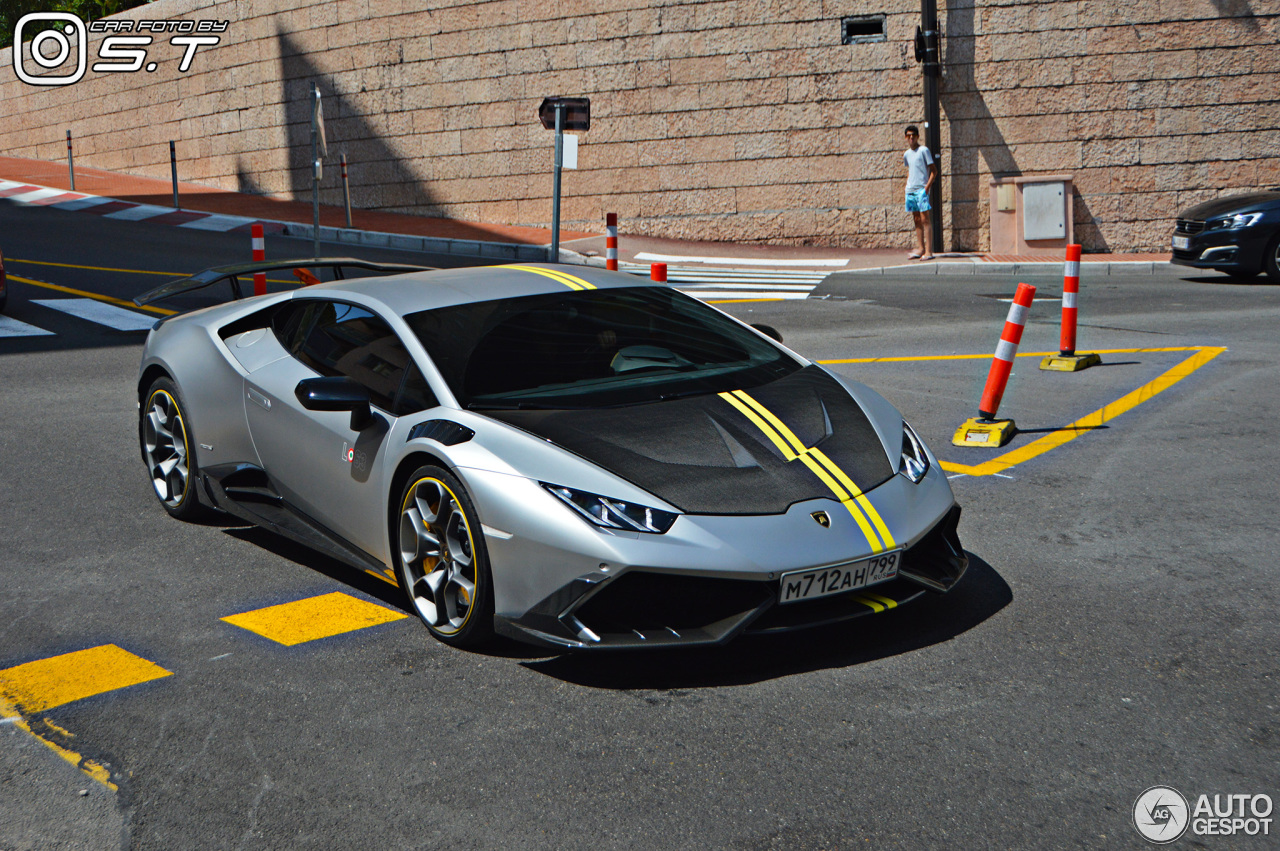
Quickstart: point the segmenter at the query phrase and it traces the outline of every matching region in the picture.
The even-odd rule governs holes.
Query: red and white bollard
[[[251,225],[252,249],[254,263],[265,261],[265,246],[263,225],[259,224]],[[254,283],[254,292],[255,296],[266,294],[267,290],[265,272],[256,272],[253,277]]]
[[[1036,287],[1020,282],[1009,311],[991,366],[979,406],[979,415],[986,420],[994,420],[1003,396],[1025,325],[1027,315],[1036,291]]]
[[[1082,247],[1078,245],[1068,245],[1066,249],[1066,257],[1064,273],[1064,284],[1062,302],[1062,316],[1060,340],[1060,354],[1065,355],[1075,354],[1077,311],[1077,300],[1079,285],[1080,260]]]
[[[1076,355],[1077,302],[1079,291],[1080,262],[1082,248],[1079,244],[1067,245],[1062,302],[1062,314],[1060,340],[1060,354],[1047,356],[1041,363],[1040,368],[1045,370],[1074,372],[1101,363],[1101,358],[1096,354]]]
[[[1013,420],[995,420],[1013,365],[1026,321],[1036,290],[1035,286],[1019,283],[996,349],[979,405],[979,417],[968,420],[960,426],[953,439],[953,445],[999,447],[1008,442],[1017,430]]]
[[[607,234],[606,239],[606,269],[618,271],[618,238],[617,213],[608,213],[606,217]]]
[[[667,263],[651,263],[651,280],[663,283],[667,282]]]

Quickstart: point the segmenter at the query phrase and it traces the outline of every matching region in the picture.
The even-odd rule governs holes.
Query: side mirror
[[[758,323],[752,323],[751,326],[762,333],[780,343],[784,342],[780,332],[772,326]]]
[[[321,377],[301,380],[295,390],[296,397],[305,409],[313,411],[351,411],[350,428],[355,431],[363,430],[375,421],[370,407],[370,396],[367,389],[349,377]]]

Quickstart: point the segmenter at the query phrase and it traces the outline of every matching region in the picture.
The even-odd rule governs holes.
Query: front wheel
[[[493,635],[493,592],[487,552],[475,509],[461,483],[449,472],[433,465],[416,469],[400,496],[398,525],[397,578],[415,612],[437,638],[448,644],[461,647],[477,647],[489,641]]]
[[[169,514],[184,521],[196,519],[204,512],[195,492],[196,463],[190,449],[194,441],[181,396],[175,384],[169,378],[158,378],[149,388],[140,412],[139,437],[142,456],[147,467],[155,495]]]
[[[1280,234],[1277,234],[1268,245],[1264,257],[1264,267],[1267,274],[1270,278],[1280,281]]]

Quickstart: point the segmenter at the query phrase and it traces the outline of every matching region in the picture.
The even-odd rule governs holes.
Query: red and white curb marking
[[[42,206],[60,210],[85,212],[113,219],[143,222],[219,232],[248,232],[254,224],[263,224],[267,230],[278,233],[284,231],[284,224],[269,222],[264,223],[252,218],[217,214],[128,202],[121,200],[0,179],[0,199],[27,206]]]

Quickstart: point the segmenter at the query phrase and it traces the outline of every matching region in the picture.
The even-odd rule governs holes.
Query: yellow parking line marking
[[[0,696],[0,717],[27,733],[67,762],[75,766],[92,779],[115,792],[119,788],[110,779],[110,772],[102,765],[54,742],[35,732],[12,704]],[[53,724],[46,719],[42,719],[44,725],[70,737],[74,735]]]
[[[947,471],[977,476],[999,474],[1012,467],[1072,441],[1090,429],[1098,427],[1149,400],[1188,376],[1225,351],[1227,347],[1200,347],[1195,354],[1135,390],[1064,427],[1048,434],[1032,442],[977,465],[968,466],[940,460],[940,465]]]
[[[0,695],[22,713],[34,713],[75,701],[172,675],[166,669],[113,645],[108,644],[16,666],[0,672]]]
[[[162,315],[173,315],[178,311],[156,307],[135,305],[131,302],[104,295],[17,276],[11,274],[7,276],[9,281],[13,281],[79,296],[127,308],[135,311],[139,310]]]
[[[824,365],[841,364],[955,360],[990,359],[994,356],[990,353],[977,354],[925,355],[821,360],[816,362]],[[1107,349],[1091,349],[1091,353],[1104,354],[1135,353],[1153,353],[1191,351],[1198,351],[1206,347],[1198,346]],[[1015,356],[1021,358],[1037,358],[1061,354],[1057,351],[1050,352],[1020,352]]]
[[[966,465],[940,460],[939,465],[946,471],[974,476],[999,475],[1010,468],[1068,443],[1087,431],[1102,425],[1149,400],[1188,376],[1219,355],[1227,351],[1227,347],[1191,346],[1099,349],[1091,350],[1099,354],[1124,354],[1190,352],[1195,354],[1135,390],[1089,414],[1032,442],[977,465]],[[991,358],[989,354],[955,354],[949,355],[838,359],[818,361],[823,364],[840,364],[985,359]],[[1016,357],[1040,357],[1059,354],[1055,352],[1019,352]]]
[[[255,633],[285,646],[291,646],[406,618],[406,614],[338,592],[327,594],[221,618],[226,622]]]
[[[6,262],[20,263],[76,269],[134,274],[162,275],[172,277],[189,277],[190,272],[172,272],[105,267],[73,264],[44,261],[27,260],[11,257],[5,257]]]
[[[706,300],[704,303],[711,304],[723,304],[746,303],[762,302],[783,301],[787,299],[775,298],[751,298],[747,299]]]

